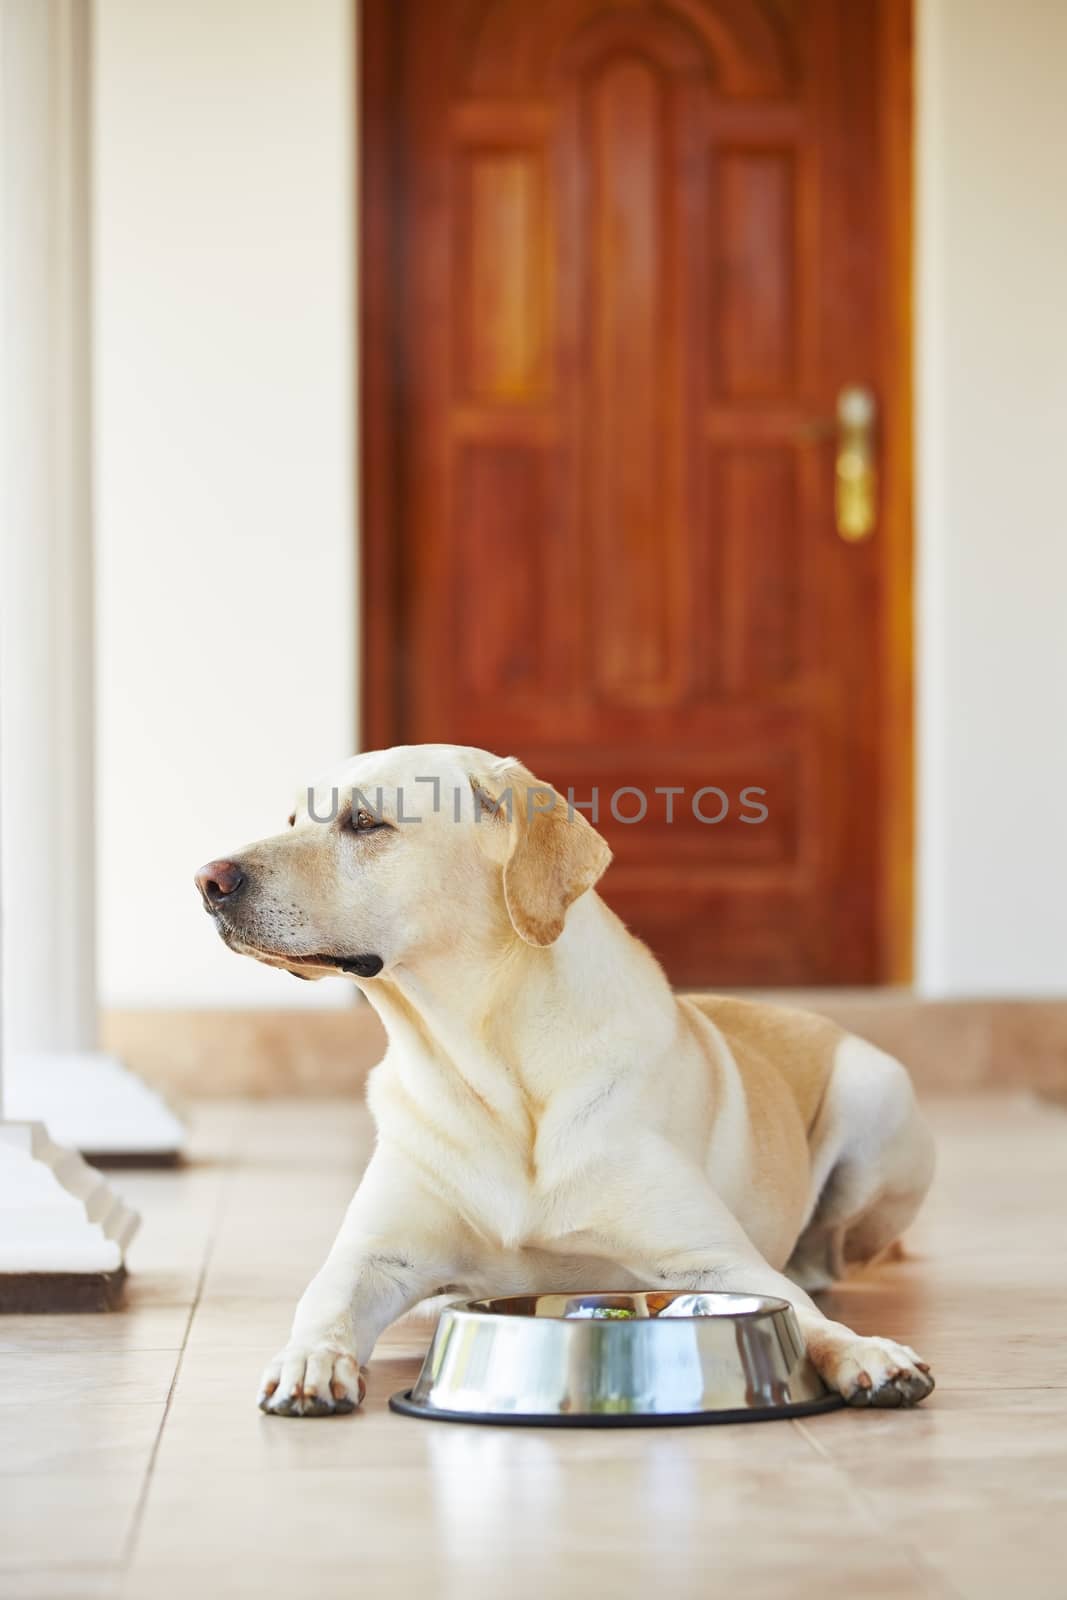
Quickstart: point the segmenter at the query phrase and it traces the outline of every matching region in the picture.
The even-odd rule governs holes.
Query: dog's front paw
[[[288,1346],[265,1369],[258,1398],[259,1408],[270,1415],[315,1417],[351,1412],[359,1405],[365,1395],[365,1385],[355,1353],[337,1347],[319,1344],[308,1346]]]
[[[850,1406],[884,1408],[914,1406],[927,1397],[935,1386],[929,1366],[909,1347],[884,1338],[870,1337],[809,1345],[809,1352],[818,1371],[829,1387],[840,1393]]]

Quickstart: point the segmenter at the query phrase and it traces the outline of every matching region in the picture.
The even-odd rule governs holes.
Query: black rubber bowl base
[[[585,1413],[568,1415],[504,1414],[446,1410],[413,1401],[410,1390],[394,1394],[387,1403],[393,1412],[423,1420],[486,1425],[583,1428],[679,1426],[760,1422],[810,1416],[841,1409],[845,1403],[840,1395],[830,1393],[818,1399],[761,1408],[675,1413]]]

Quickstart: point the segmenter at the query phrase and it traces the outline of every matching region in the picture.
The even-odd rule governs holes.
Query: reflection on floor
[[[781,1424],[624,1432],[540,1431],[431,1425],[389,1414],[387,1395],[410,1384],[429,1333],[425,1322],[394,1329],[374,1360],[364,1413],[312,1422],[262,1418],[252,1404],[260,1365],[284,1339],[295,1298],[325,1251],[370,1145],[366,1114],[357,1106],[308,1101],[202,1105],[194,1121],[194,1164],[187,1171],[115,1175],[146,1221],[132,1252],[129,1308],[123,1315],[0,1320],[0,1589],[6,1600],[129,1597],[469,1595],[700,1595],[737,1589],[751,1596],[1062,1595],[1067,1591],[1067,1228],[1064,1224],[1067,1115],[1021,1097],[966,1098],[931,1105],[942,1157],[934,1194],[909,1240],[909,1256],[836,1294],[834,1310],[860,1329],[907,1339],[933,1363],[940,1387],[917,1413],[846,1413]]]

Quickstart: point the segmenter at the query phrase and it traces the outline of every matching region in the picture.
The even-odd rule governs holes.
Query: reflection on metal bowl
[[[614,1426],[758,1420],[809,1414],[841,1406],[841,1399],[827,1390],[807,1357],[793,1311],[785,1301],[756,1295],[667,1291],[533,1295],[471,1301],[444,1310],[415,1388],[389,1401],[394,1411],[440,1420],[575,1426]]]

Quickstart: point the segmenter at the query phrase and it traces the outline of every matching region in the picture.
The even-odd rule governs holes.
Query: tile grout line
[[[866,1493],[820,1440],[803,1419],[793,1418],[793,1425],[817,1457],[827,1463],[837,1478],[843,1482],[847,1499],[858,1506],[880,1539],[903,1551],[911,1567],[919,1578],[949,1600],[964,1600],[962,1594],[946,1576],[927,1562],[921,1551],[906,1540],[889,1542],[887,1533],[879,1521],[876,1508],[870,1501]]]
[[[211,1230],[194,1291],[158,1429],[150,1453],[119,1563],[123,1583],[136,1552],[150,1489],[158,1456],[180,1374],[194,1319],[202,1298],[207,1276],[218,1240],[232,1187],[240,1162],[236,1146],[237,1135],[235,1126],[226,1157],[226,1170],[220,1181],[217,1200],[212,1214]]]

